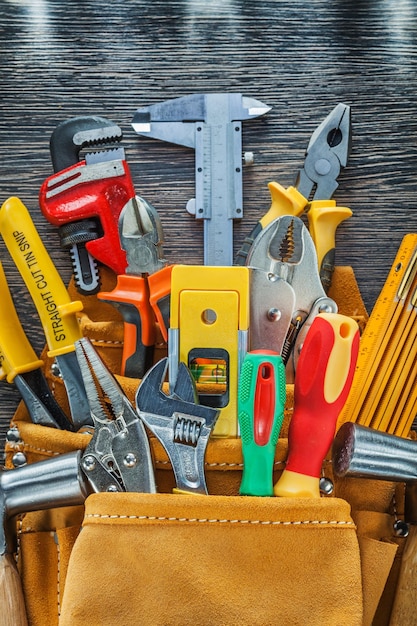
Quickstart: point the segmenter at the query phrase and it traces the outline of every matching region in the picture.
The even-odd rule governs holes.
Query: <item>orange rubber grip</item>
[[[149,288],[147,279],[139,276],[122,274],[117,277],[117,284],[114,290],[110,292],[100,292],[97,297],[114,305],[120,312],[124,320],[124,341],[122,361],[122,375],[141,379],[152,364],[155,339],[155,316],[149,302]]]
[[[167,266],[151,275],[148,277],[148,281],[150,294],[150,302],[163,337],[166,342],[168,339],[169,318],[170,310],[171,277],[173,265]]]

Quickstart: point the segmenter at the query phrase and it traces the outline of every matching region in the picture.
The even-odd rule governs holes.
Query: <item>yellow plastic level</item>
[[[247,333],[249,325],[249,268],[240,266],[224,267],[178,265],[173,268],[172,277],[170,331],[178,333],[178,360],[191,366],[191,359],[207,359],[214,364],[219,357],[224,363],[226,376],[222,375],[222,383],[226,378],[226,390],[222,385],[214,386],[211,401],[221,411],[212,435],[222,437],[235,437],[238,433],[237,408],[237,394],[240,363],[246,350],[243,339]]]

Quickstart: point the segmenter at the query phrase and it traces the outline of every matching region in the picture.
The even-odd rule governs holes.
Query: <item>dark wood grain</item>
[[[294,0],[252,2],[232,0],[196,1],[126,0],[69,2],[59,1],[2,0],[0,22],[1,115],[0,120],[0,199],[17,194],[30,208],[47,247],[66,283],[72,273],[66,253],[60,249],[57,232],[41,216],[36,200],[41,182],[51,173],[48,140],[56,124],[70,116],[89,113],[107,116],[122,126],[129,161],[138,192],[154,204],[164,222],[167,256],[171,261],[202,262],[202,227],[184,211],[187,200],[194,195],[193,154],[192,150],[137,137],[129,125],[137,107],[188,94],[214,91],[237,92],[259,98],[273,108],[268,115],[243,124],[243,149],[255,152],[255,165],[244,172],[244,220],[234,228],[236,250],[258,217],[269,207],[268,181],[275,180],[286,186],[293,184],[312,130],[340,100],[352,106],[353,148],[348,168],[343,172],[335,198],[355,214],[338,229],[337,264],[353,265],[367,308],[372,308],[404,234],[417,231],[416,147],[417,37],[416,5],[412,0],[397,2]],[[19,311],[35,349],[40,350],[45,340],[24,286],[2,245],[1,255]],[[0,421],[3,433],[18,401],[17,392],[2,382]]]

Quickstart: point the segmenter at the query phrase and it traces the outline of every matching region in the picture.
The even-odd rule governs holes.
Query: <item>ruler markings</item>
[[[391,269],[362,336],[357,365],[351,391],[338,424],[347,421],[357,421],[364,402],[370,391],[374,377],[389,343],[390,336],[398,321],[404,308],[404,303],[409,292],[417,270],[417,234],[409,234],[404,237]]]
[[[416,309],[413,303],[415,296],[415,290],[412,294],[408,294],[407,300],[402,310],[399,318],[391,333],[388,333],[388,342],[385,350],[381,357],[381,360],[376,363],[377,369],[372,381],[370,390],[361,409],[358,422],[365,425],[372,423],[372,427],[378,428],[378,417],[381,413],[381,404],[384,405],[384,399],[392,388],[393,384],[397,384],[403,375],[400,368],[406,359],[408,354],[407,347],[407,341],[411,333],[413,335],[413,328],[416,318]],[[417,279],[415,279],[414,290],[417,283]]]

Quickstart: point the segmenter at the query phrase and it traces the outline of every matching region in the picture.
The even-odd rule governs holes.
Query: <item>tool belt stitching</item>
[[[280,525],[284,526],[295,525],[324,525],[349,526],[355,528],[355,523],[351,520],[300,520],[290,521],[268,520],[225,519],[194,518],[178,517],[154,516],[141,515],[99,514],[90,513],[85,515],[86,519],[90,518],[97,519],[117,519],[158,521],[179,522],[219,523],[223,524],[227,523],[234,524],[265,525]]]
[[[243,467],[243,463],[237,463],[219,462],[213,462],[209,463],[205,463],[205,466],[210,467]],[[280,463],[282,462],[278,462],[278,464]]]
[[[92,338],[92,340],[91,340],[93,344],[98,344],[115,345],[119,346],[124,344],[124,341],[114,340],[108,340]]]
[[[222,467],[233,468],[233,467],[242,468],[244,463],[221,462],[205,462],[205,467],[216,467],[220,468]],[[166,461],[155,459],[155,464],[159,466],[171,466],[171,463],[168,461]],[[274,462],[274,466],[285,466],[285,461],[278,460]],[[324,462],[331,463],[331,461],[326,461]]]
[[[24,443],[23,446],[18,444],[17,443],[16,449],[22,449],[22,448],[27,451],[31,451],[44,453],[49,454],[54,456],[58,456],[62,454],[63,453],[59,452],[45,448],[38,447],[30,444]]]
[[[16,543],[15,562],[18,563],[21,555],[21,535],[24,533],[23,528],[23,519],[24,515],[21,515],[17,517],[16,528]]]
[[[59,617],[61,610],[61,553],[59,543],[55,542],[56,546],[57,556],[57,570],[56,589],[57,597],[56,595],[57,607],[57,613]]]

